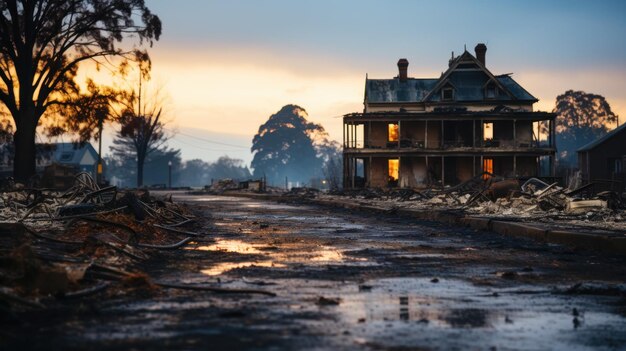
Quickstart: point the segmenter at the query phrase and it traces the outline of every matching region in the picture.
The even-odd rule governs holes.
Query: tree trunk
[[[16,131],[14,135],[15,152],[14,159],[14,177],[16,181],[26,184],[36,175],[36,153],[35,140],[37,121],[34,111],[28,111],[29,109],[21,110],[20,123],[17,123]]]
[[[143,175],[144,167],[145,157],[139,157],[138,155],[137,162],[137,188],[141,188],[143,185]]]

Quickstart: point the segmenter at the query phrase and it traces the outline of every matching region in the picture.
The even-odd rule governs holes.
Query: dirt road
[[[211,284],[229,289],[252,289],[275,293],[274,297],[260,294],[226,294],[163,288],[111,296],[96,296],[76,302],[62,302],[46,311],[17,316],[19,323],[5,326],[8,347],[75,349],[231,349],[428,350],[608,350],[626,349],[626,258],[575,252],[556,246],[548,246],[530,241],[392,216],[373,215],[310,206],[288,205],[239,198],[179,196],[178,200],[188,201],[209,219],[202,231],[206,236],[192,243],[183,250],[156,253],[141,267],[156,281],[178,284]]]

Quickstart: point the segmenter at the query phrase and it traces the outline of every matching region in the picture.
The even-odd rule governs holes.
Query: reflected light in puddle
[[[200,246],[193,248],[188,248],[192,250],[209,251],[217,251],[232,252],[246,254],[260,254],[263,252],[256,248],[263,245],[255,245],[247,243],[237,240],[218,240],[215,244],[206,246]]]
[[[231,270],[240,268],[251,267],[267,267],[282,268],[286,266],[284,265],[275,263],[271,261],[259,261],[257,262],[247,262],[225,263],[221,263],[209,268],[201,270],[201,274],[202,273],[206,275],[213,276],[220,275]]]
[[[327,247],[322,247],[322,249],[320,250],[315,252],[316,256],[311,258],[311,261],[325,261],[336,262],[343,261],[344,259],[344,255],[340,252],[331,248]]]

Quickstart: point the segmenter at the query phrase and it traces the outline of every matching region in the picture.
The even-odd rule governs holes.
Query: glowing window
[[[398,141],[399,137],[399,131],[398,124],[388,124],[388,141],[390,142],[394,142]]]
[[[489,172],[487,173],[493,174],[493,159],[489,158],[485,158],[484,160],[483,158],[483,172]],[[485,175],[484,178],[486,179],[490,176]]]
[[[493,139],[493,123],[484,123],[483,126],[483,135],[484,139],[482,140],[489,140]]]
[[[399,160],[397,159],[389,159],[388,162],[388,172],[389,180],[392,181],[397,181],[399,177]]]

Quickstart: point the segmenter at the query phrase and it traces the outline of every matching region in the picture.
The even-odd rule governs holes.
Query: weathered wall
[[[385,148],[388,140],[388,122],[371,122],[371,133],[369,143],[370,146],[376,147]],[[364,128],[368,128],[367,124]]]
[[[440,142],[441,134],[441,122],[439,121],[429,121],[428,124],[428,143],[427,148],[433,148],[437,149],[441,147],[440,146],[441,140]]]
[[[609,172],[608,163],[610,158],[623,158],[626,154],[626,129],[623,129],[608,140],[589,151],[589,157],[590,165],[589,163],[590,179],[610,179],[611,175]],[[622,165],[623,170],[626,165]],[[587,171],[583,169],[583,173]]]
[[[388,183],[388,159],[383,157],[373,157],[372,160],[371,178],[370,183],[370,187],[387,187]]]
[[[401,139],[409,139],[415,142],[415,141],[424,142],[425,138],[425,121],[402,121],[400,129]]]
[[[471,179],[473,176],[473,157],[457,157],[456,160],[456,171],[457,181],[462,182]]]
[[[400,181],[399,183],[400,187],[417,187],[425,185],[427,182],[427,172],[426,165],[424,157],[404,157],[401,159],[400,172]]]

